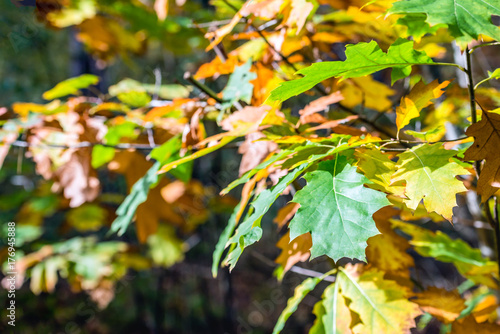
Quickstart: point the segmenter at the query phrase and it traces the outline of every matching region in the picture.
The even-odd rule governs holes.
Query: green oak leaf
[[[245,248],[260,240],[262,233],[260,223],[264,215],[269,209],[274,202],[281,194],[303,171],[309,164],[306,163],[289,172],[286,176],[282,177],[276,185],[270,189],[266,189],[260,193],[257,197],[251,204],[253,211],[238,227],[234,235],[230,238],[226,247],[232,247],[226,258],[225,263],[230,265],[230,270],[233,269],[240,256]]]
[[[116,232],[120,236],[124,234],[135,215],[138,206],[146,201],[150,188],[153,188],[158,182],[160,177],[157,173],[161,166],[161,164],[158,160],[148,171],[145,176],[138,180],[133,186],[130,193],[116,211],[117,217],[113,222],[109,231],[112,233]]]
[[[432,64],[434,62],[424,52],[414,50],[412,41],[400,38],[393,43],[385,54],[375,41],[346,46],[346,61],[321,62],[316,63],[297,72],[303,78],[285,82],[271,92],[268,101],[274,102],[279,101],[283,101],[302,93],[312,88],[317,84],[332,77],[338,77],[342,80],[352,78],[365,76],[384,69],[392,68],[391,78],[393,83],[398,80],[407,77],[411,72],[412,65]]]
[[[356,172],[356,168],[349,163],[345,157],[339,155],[336,159],[319,163],[317,170],[304,174],[308,184],[296,194],[292,201],[301,205],[293,220],[289,223],[291,240],[302,234],[310,232],[314,243],[311,249],[311,259],[325,254],[336,261],[342,257],[355,258],[365,261],[365,251],[367,239],[379,233],[373,220],[372,215],[381,208],[390,204],[384,193],[364,187],[364,183],[371,183],[365,176]]]
[[[491,15],[500,15],[500,4],[498,0],[437,0],[433,1],[425,0],[402,0],[394,3],[392,7],[388,10],[388,14],[399,14],[410,15],[422,13],[427,15],[426,22],[432,26],[439,24],[446,24],[448,27],[452,36],[457,38],[460,43],[466,43],[478,38],[480,34],[486,35],[500,41],[500,29],[492,23]]]
[[[405,194],[408,199],[404,200],[409,209],[415,210],[422,199],[425,207],[429,213],[435,212],[441,215],[448,220],[451,221],[453,213],[452,210],[456,203],[456,194],[467,190],[462,182],[455,178],[458,175],[469,175],[468,171],[457,163],[449,160],[458,152],[451,150],[446,150],[440,142],[435,144],[424,144],[413,148],[399,155],[397,166],[396,164],[397,171],[392,178],[392,183],[400,181],[406,181],[406,187]]]
[[[221,108],[223,109],[231,107],[235,103],[241,100],[250,104],[253,93],[253,85],[250,81],[254,80],[258,77],[256,73],[250,72],[252,64],[252,60],[250,58],[246,63],[241,66],[237,66],[234,71],[229,78],[227,86],[222,90],[223,101]]]

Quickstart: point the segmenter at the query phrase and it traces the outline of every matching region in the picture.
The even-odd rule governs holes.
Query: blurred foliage
[[[430,1],[395,2],[391,0],[216,0],[210,1],[160,0],[40,0],[35,8],[0,3],[0,142],[0,197],[2,285],[7,290],[11,259],[17,263],[16,329],[23,333],[263,333],[283,331],[289,333],[455,333],[459,331],[492,333],[498,330],[498,263],[492,231],[500,231],[497,208],[499,124],[498,59],[493,52],[498,31],[488,16],[500,14],[494,6],[474,6],[462,24],[432,10]],[[15,255],[9,237],[12,229],[8,222],[16,222]],[[471,66],[460,61],[475,47]],[[3,308],[1,327],[8,328],[7,310]],[[484,158],[483,175],[473,175]],[[463,71],[476,87],[462,81]],[[1,293],[0,299],[6,306],[10,298]],[[479,104],[471,103],[473,91]]]

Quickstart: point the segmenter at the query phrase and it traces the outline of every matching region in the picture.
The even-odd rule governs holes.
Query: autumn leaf
[[[276,246],[281,249],[281,253],[279,257],[274,261],[284,268],[278,277],[280,280],[288,270],[289,271],[296,263],[301,262],[305,262],[310,256],[310,249],[312,245],[311,235],[309,233],[303,234],[290,241],[290,232],[288,231],[278,242]]]
[[[396,110],[396,124],[399,132],[404,127],[409,124],[410,120],[419,116],[422,109],[432,104],[431,100],[438,98],[444,93],[443,89],[449,85],[450,81],[444,81],[441,85],[437,79],[427,85],[423,81],[419,81],[413,88],[408,95],[402,98],[399,106]]]
[[[327,96],[322,97],[315,100],[299,111],[299,113],[301,116],[301,122],[306,123],[304,120],[309,116],[313,114],[324,110],[332,104],[342,101],[343,97],[341,93],[337,91]]]
[[[332,77],[337,77],[341,80],[365,76],[372,73],[388,68],[393,68],[391,76],[393,83],[399,79],[406,77],[411,73],[411,69],[413,65],[418,65],[431,64],[434,62],[423,52],[415,51],[413,47],[413,42],[403,39],[399,39],[393,43],[385,54],[375,41],[368,43],[359,43],[355,45],[347,45],[345,53],[347,59],[344,61],[316,63],[297,72],[302,78],[282,83],[279,87],[272,91],[268,100],[271,102],[281,102],[306,91],[312,88],[317,84]]]
[[[391,160],[389,156],[377,149],[357,148],[355,154],[355,155],[358,160],[356,164],[357,166],[372,183],[369,187],[377,190],[387,192],[404,198],[404,187],[400,185],[391,185],[391,178],[397,170],[395,162]]]
[[[371,269],[373,267],[386,273],[384,277],[398,281],[408,281],[410,274],[409,269],[415,265],[413,258],[406,252],[411,248],[408,240],[396,233],[392,228],[389,219],[400,211],[393,208],[387,207],[376,212],[373,216],[377,228],[381,233],[368,239],[367,243],[366,254],[368,264]]]
[[[460,321],[457,321],[452,324],[452,334],[468,334],[472,333],[479,334],[497,334],[500,330],[500,326],[496,324],[488,323],[478,324],[472,316],[470,316]]]
[[[456,194],[467,191],[462,182],[455,178],[458,175],[469,175],[468,171],[457,163],[449,160],[457,153],[454,151],[444,149],[441,143],[435,144],[423,144],[408,150],[398,156],[397,171],[392,178],[392,183],[402,181],[406,181],[406,187],[405,194],[408,199],[404,201],[408,208],[415,210],[422,199],[428,212],[436,212],[451,222],[453,213],[452,209],[456,206]]]
[[[465,302],[457,291],[449,291],[432,287],[429,287],[427,290],[416,294],[416,298],[412,301],[417,304],[418,304],[423,311],[429,313],[435,317],[440,321],[444,323],[451,323],[458,318],[461,313],[465,308]]]
[[[349,108],[353,108],[361,104],[365,107],[376,110],[380,112],[384,112],[390,110],[393,103],[389,97],[394,95],[395,91],[386,85],[376,80],[374,80],[372,76],[368,75],[361,78],[353,78],[343,81],[338,85],[344,98],[341,102],[341,104]]]
[[[373,213],[390,204],[384,193],[363,187],[369,180],[356,172],[356,167],[352,166],[344,156],[337,156],[336,159],[319,163],[317,170],[307,173],[304,177],[307,181],[307,185],[294,196],[293,202],[301,205],[299,209],[290,223],[290,238],[294,239],[300,235],[310,232],[314,243],[311,249],[311,259],[323,255],[327,255],[336,261],[343,257],[365,260],[366,239],[379,233],[372,218]],[[335,238],[336,242],[332,243],[330,238]]]
[[[346,269],[341,269],[337,276],[337,283],[341,288],[343,296],[351,300],[349,308],[360,316],[361,322],[353,327],[354,333],[378,333],[393,334],[410,333],[410,328],[415,327],[415,323],[414,318],[421,314],[420,310],[416,304],[407,300],[405,290],[394,282],[383,278],[383,273],[379,272],[365,272],[358,277],[351,267],[346,267]]]
[[[464,159],[478,161],[485,160],[478,180],[477,191],[481,196],[483,204],[500,188],[500,156],[498,150],[500,143],[500,114],[495,113],[484,110],[480,121],[472,125],[466,130],[466,134],[475,138],[474,142],[464,154]]]

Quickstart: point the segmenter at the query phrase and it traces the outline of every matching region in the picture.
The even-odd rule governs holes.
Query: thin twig
[[[291,267],[289,271],[294,272],[301,275],[311,277],[321,277],[325,274],[320,272],[308,269],[306,269],[295,265]],[[253,256],[267,265],[272,267],[276,267],[277,265],[276,263],[267,258],[261,254],[256,252],[251,253]],[[322,280],[330,282],[335,282],[335,277],[333,276],[327,276]]]
[[[184,79],[188,80],[190,82],[199,89],[218,102],[221,103],[223,102],[222,98],[221,98],[211,89],[210,88],[194,78],[189,72],[185,72]]]

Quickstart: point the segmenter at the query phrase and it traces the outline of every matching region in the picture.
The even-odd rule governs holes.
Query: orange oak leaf
[[[278,228],[282,228],[284,226],[289,222],[300,206],[300,205],[296,203],[291,202],[279,210],[276,216],[273,221],[276,225],[277,224]]]
[[[466,131],[466,134],[475,138],[474,142],[464,154],[464,159],[478,161],[485,160],[478,180],[477,191],[481,196],[483,203],[500,189],[500,154],[497,153],[500,146],[500,114],[495,113],[484,110],[481,121],[471,125]]]
[[[312,239],[310,233],[306,233],[301,235],[290,241],[290,232],[288,231],[278,242],[276,246],[282,250],[281,254],[279,256],[275,261],[278,264],[282,265],[283,269],[283,274],[289,270],[297,263],[306,261],[310,256],[310,249],[312,246]]]
[[[344,99],[339,90],[329,95],[319,98],[315,100],[310,103],[303,109],[299,111],[302,123],[306,123],[305,120],[306,117],[318,112],[325,110],[329,105],[336,103]]]
[[[461,297],[457,291],[448,291],[434,287],[430,287],[425,291],[416,294],[417,299],[413,299],[414,303],[418,304],[423,311],[429,313],[435,317],[440,321],[444,323],[450,323],[454,321],[465,308],[465,302]]]
[[[475,321],[474,317],[470,316],[467,318],[453,322],[451,332],[454,334],[472,334],[470,333],[479,334],[498,334],[500,331],[500,326],[496,324],[488,323],[484,323],[480,324]]]

